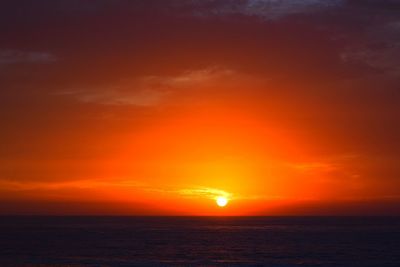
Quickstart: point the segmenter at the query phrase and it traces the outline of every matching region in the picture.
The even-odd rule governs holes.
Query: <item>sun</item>
[[[223,196],[220,196],[216,198],[216,202],[219,207],[224,207],[228,204],[228,200],[227,198]]]

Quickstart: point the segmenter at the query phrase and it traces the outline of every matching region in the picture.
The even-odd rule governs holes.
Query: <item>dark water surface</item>
[[[395,267],[400,267],[400,217],[395,217],[0,217],[0,266],[42,266],[74,267],[89,266],[241,266],[275,266],[279,267],[302,266]]]

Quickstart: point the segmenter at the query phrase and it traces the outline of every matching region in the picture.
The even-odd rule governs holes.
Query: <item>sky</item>
[[[394,0],[141,0],[38,0],[5,0],[0,2],[0,214],[87,215],[400,215],[400,1]],[[215,205],[215,197],[224,196],[230,201],[224,209]]]

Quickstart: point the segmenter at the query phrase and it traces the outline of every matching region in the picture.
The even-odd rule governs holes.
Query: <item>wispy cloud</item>
[[[147,76],[141,77],[127,81],[121,81],[113,85],[107,86],[101,88],[79,89],[66,90],[55,93],[56,95],[63,96],[69,96],[74,98],[83,103],[92,103],[106,105],[147,107],[156,106],[161,104],[174,94],[178,94],[186,90],[197,89],[205,86],[208,82],[217,80],[221,78],[233,75],[233,71],[228,69],[215,67],[210,67],[205,69],[186,71],[175,76]]]
[[[197,5],[196,14],[203,16],[220,15],[239,14],[247,16],[256,16],[266,20],[275,20],[289,15],[314,12],[331,8],[339,7],[344,4],[345,0],[248,0],[244,1],[236,0],[231,1],[195,1]]]
[[[85,103],[94,103],[103,105],[130,106],[146,107],[151,106],[155,106],[161,103],[162,99],[168,95],[168,92],[159,90],[143,89],[136,90],[134,89],[131,90],[121,89],[121,87],[111,87],[107,88],[103,88],[99,90],[87,90],[67,91],[56,93],[59,95],[71,96],[75,98],[80,102]]]
[[[359,156],[356,154],[345,154],[341,155],[338,155],[323,159],[315,160],[316,161],[311,160],[302,162],[295,162],[287,163],[286,166],[294,170],[299,173],[306,175],[308,177],[312,176],[317,177],[320,182],[329,183],[340,183],[346,180],[348,187],[351,183],[351,185],[358,186],[359,179],[361,176],[357,167],[357,161],[359,161]]]
[[[165,194],[171,194],[180,196],[184,198],[193,199],[215,199],[220,196],[226,197],[231,200],[272,200],[285,199],[285,196],[273,195],[258,195],[260,194],[244,195],[226,191],[221,189],[203,186],[189,186],[189,187],[178,189],[165,189],[151,188],[147,188],[147,190],[153,191]]]
[[[197,186],[199,187],[193,187],[172,189],[167,187],[163,188],[151,186],[147,184],[130,179],[109,180],[95,179],[89,180],[59,181],[49,182],[29,181],[0,180],[0,189],[8,191],[54,191],[68,189],[80,189],[84,190],[103,189],[115,188],[126,189],[133,188],[141,190],[145,192],[154,192],[162,194],[169,194],[179,196],[185,198],[199,198],[214,199],[219,196],[223,196],[228,198],[232,198],[233,194],[223,190],[214,188]]]
[[[23,63],[39,64],[50,63],[55,62],[57,59],[53,54],[45,52],[19,51],[21,50],[0,50],[0,65],[9,65]]]
[[[335,163],[323,162],[301,162],[303,163],[298,163],[290,164],[289,166],[300,171],[313,171],[330,172],[338,170],[340,167],[339,165]]]
[[[213,188],[205,187],[196,187],[192,188],[188,188],[177,190],[176,193],[185,197],[194,198],[206,198],[213,199],[219,196],[223,196],[228,198],[232,198],[233,194],[222,190]]]
[[[0,188],[8,190],[18,191],[33,190],[48,190],[71,189],[94,189],[112,187],[121,187],[126,188],[133,187],[137,188],[146,186],[144,185],[145,184],[130,180],[109,181],[105,180],[79,180],[71,181],[51,182],[29,181],[18,181],[4,180],[0,180]]]
[[[253,15],[262,17],[266,19],[275,19],[289,15],[293,14],[313,12],[316,11],[339,6],[343,4],[343,0],[248,0],[246,6],[242,10],[243,13],[247,15]]]
[[[357,64],[365,66],[371,69],[376,70],[375,75],[388,74],[397,79],[400,72],[400,68],[398,63],[400,59],[400,30],[396,30],[394,27],[389,30],[386,28],[381,28],[378,30],[369,32],[367,36],[364,44],[356,46],[349,46],[340,54],[340,58],[344,63],[351,64]],[[386,35],[381,33],[386,31]]]

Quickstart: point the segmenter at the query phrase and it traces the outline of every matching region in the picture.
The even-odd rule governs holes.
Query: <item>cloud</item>
[[[188,90],[201,88],[207,85],[211,81],[215,81],[221,78],[233,75],[233,71],[228,69],[215,67],[211,67],[204,69],[186,71],[175,76],[146,76],[127,81],[123,81],[116,84],[99,88],[76,90],[70,90],[57,92],[56,95],[63,96],[70,96],[83,103],[92,103],[104,105],[123,106],[150,107],[159,105],[166,101],[171,95]]]
[[[179,87],[181,88],[194,85],[200,84],[211,80],[215,80],[219,78],[232,75],[234,71],[224,68],[213,66],[203,69],[186,71],[176,76],[148,76],[143,78],[144,81],[155,86],[168,87]]]
[[[214,199],[220,196],[226,197],[231,200],[260,201],[262,200],[265,201],[283,200],[288,198],[287,196],[279,195],[272,195],[270,194],[266,195],[254,194],[246,195],[233,193],[229,192],[219,189],[207,187],[202,187],[198,187],[184,188],[184,189],[168,191],[170,192],[168,193],[177,194],[185,198],[199,198]],[[301,198],[304,199],[306,198]],[[313,198],[308,198],[311,199]]]
[[[232,194],[228,192],[218,189],[206,187],[196,187],[194,188],[190,188],[178,190],[175,192],[185,197],[194,198],[206,198],[213,199],[219,196],[223,196],[228,198],[232,198]]]
[[[378,78],[381,83],[387,80],[392,80],[396,82],[400,73],[400,68],[398,63],[400,59],[400,29],[399,16],[392,11],[399,5],[392,1],[379,1],[372,0],[368,1],[355,1],[349,2],[349,4],[343,13],[337,13],[343,17],[341,37],[348,42],[343,42],[344,46],[342,50],[339,54],[339,57],[343,63],[357,67],[359,69],[363,68],[369,70],[368,74],[361,77],[364,82],[367,81],[370,83],[372,79]],[[354,28],[348,27],[349,24]],[[357,32],[353,32],[355,28]],[[363,12],[358,11],[363,10]]]
[[[347,188],[359,189],[362,184],[359,179],[363,176],[359,167],[360,155],[352,153],[332,156],[328,158],[321,158],[318,160],[313,160],[301,162],[296,162],[288,163],[285,165],[300,174],[305,175],[303,176],[309,178],[316,177],[319,183],[332,184],[341,184],[345,181]]]
[[[31,181],[18,181],[4,180],[0,180],[0,186],[3,190],[20,191],[41,190],[52,191],[50,190],[71,189],[94,189],[114,187],[130,188],[134,187],[135,188],[145,187],[145,185],[136,181],[128,180],[111,181],[101,180],[86,180],[64,181],[49,182]]]
[[[247,15],[254,15],[262,17],[266,19],[274,19],[282,17],[289,15],[303,13],[307,13],[335,7],[339,6],[343,4],[343,0],[249,0],[242,12]]]
[[[65,181],[44,182],[38,181],[24,181],[2,180],[0,178],[0,191],[18,192],[29,191],[44,191],[48,192],[64,190],[98,190],[114,188],[125,189],[138,189],[147,192],[154,192],[160,194],[169,194],[186,198],[197,198],[214,199],[219,196],[223,196],[231,199],[233,198],[233,194],[219,189],[207,187],[194,187],[179,189],[172,189],[155,187],[144,183],[129,179],[109,180],[101,179]]]
[[[319,171],[320,172],[331,172],[336,171],[340,169],[340,167],[339,165],[334,163],[320,162],[306,162],[302,163],[290,164],[289,166],[297,170],[307,172]]]
[[[0,65],[8,65],[24,63],[37,64],[43,64],[55,62],[57,59],[55,56],[49,53],[45,52],[31,52],[16,50],[0,50]]]
[[[248,16],[256,16],[268,20],[275,20],[289,15],[314,12],[341,6],[344,4],[345,0],[253,0],[241,1],[235,0],[233,1],[202,1],[202,5],[199,0],[194,2],[197,4],[196,14],[204,16],[211,15],[241,14]]]
[[[112,87],[104,89],[100,90],[78,91],[62,92],[58,95],[71,95],[75,97],[78,101],[85,103],[95,103],[105,105],[115,105],[119,106],[123,105],[145,107],[150,106],[154,106],[158,105],[161,101],[163,97],[167,95],[167,92],[160,91],[147,89],[140,90],[124,91],[119,88]]]
[[[388,74],[396,77],[397,78],[400,73],[400,68],[398,63],[400,60],[400,36],[399,38],[400,29],[393,23],[389,23],[391,24],[375,26],[375,30],[368,30],[366,34],[365,41],[363,44],[357,46],[349,47],[339,56],[344,63],[353,64],[360,64],[376,70],[376,74]]]

